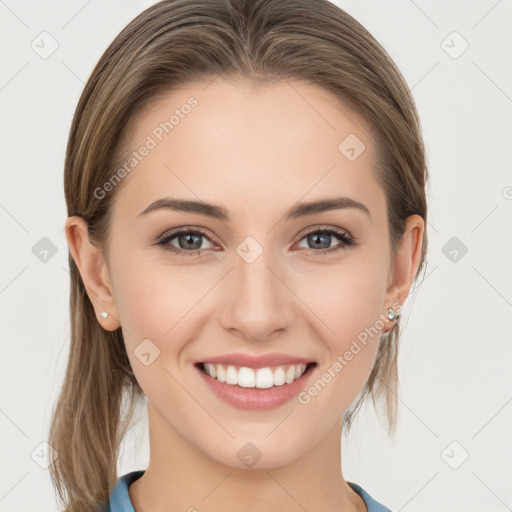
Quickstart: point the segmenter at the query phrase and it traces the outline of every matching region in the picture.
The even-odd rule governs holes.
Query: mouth
[[[269,389],[269,388],[291,384],[299,379],[309,371],[317,364],[316,362],[270,366],[259,368],[253,368],[246,366],[240,366],[229,364],[201,362],[194,365],[206,375],[226,385],[235,386],[246,388]]]
[[[203,381],[216,396],[230,405],[240,409],[251,410],[261,410],[275,408],[290,400],[300,392],[306,385],[318,363],[314,362],[295,364],[285,364],[258,368],[228,364],[204,362],[199,362],[194,365],[197,369]]]

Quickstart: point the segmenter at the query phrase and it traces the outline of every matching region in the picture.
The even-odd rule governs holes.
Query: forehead
[[[174,91],[151,104],[138,114],[129,128],[124,164],[131,160],[115,199],[116,207],[135,216],[150,202],[161,197],[170,196],[194,200],[201,199],[244,209],[253,214],[252,206],[289,204],[325,196],[344,195],[363,202],[383,200],[383,194],[371,171],[375,164],[375,143],[364,120],[332,94],[317,86],[301,81],[286,81],[255,87],[245,81],[231,82],[218,78],[214,82],[190,85]]]

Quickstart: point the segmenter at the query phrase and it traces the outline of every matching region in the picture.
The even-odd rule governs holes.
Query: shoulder
[[[109,501],[105,507],[100,512],[135,512],[129,496],[129,486],[143,474],[145,470],[138,470],[126,474],[119,478],[115,486],[111,491]]]
[[[369,512],[393,512],[388,508],[382,504],[377,501],[366,491],[362,487],[355,483],[348,481],[346,482],[353,490],[359,494],[364,501],[366,505]]]

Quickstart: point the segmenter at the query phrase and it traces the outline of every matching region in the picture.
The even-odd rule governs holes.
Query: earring
[[[101,315],[103,319],[106,319],[108,317],[108,313],[105,311],[104,311],[100,313],[102,314]]]
[[[389,308],[386,313],[389,320],[398,320],[399,317],[400,319],[400,313],[395,313],[395,311],[393,308]]]

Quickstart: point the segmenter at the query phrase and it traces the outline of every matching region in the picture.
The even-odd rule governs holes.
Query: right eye
[[[205,238],[210,241],[210,239],[205,232],[195,229],[183,228],[166,235],[158,240],[157,245],[161,245],[164,250],[177,254],[190,256],[199,255],[203,249],[197,248],[201,246],[201,238]],[[179,247],[170,244],[175,239],[177,239]]]

